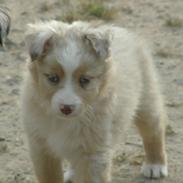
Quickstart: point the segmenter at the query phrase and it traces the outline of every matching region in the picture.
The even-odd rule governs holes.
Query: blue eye
[[[55,85],[59,83],[60,82],[60,78],[59,77],[57,74],[44,74],[47,78],[49,82]]]
[[[83,88],[89,84],[91,79],[90,77],[86,76],[84,76],[84,75],[79,78],[79,83],[82,88]]]

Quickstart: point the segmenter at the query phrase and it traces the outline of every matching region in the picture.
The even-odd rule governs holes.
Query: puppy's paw
[[[73,183],[73,181],[74,171],[70,169],[71,170],[66,171],[64,174],[64,183]]]
[[[157,164],[144,164],[141,171],[142,171],[143,175],[148,178],[159,178],[168,176],[168,170],[167,165]]]

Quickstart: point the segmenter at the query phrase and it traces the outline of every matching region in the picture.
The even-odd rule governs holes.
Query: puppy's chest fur
[[[79,134],[77,134],[77,131],[74,126],[76,125],[63,125],[61,128],[57,129],[52,129],[50,133],[49,133],[47,137],[47,141],[48,145],[53,153],[57,156],[69,156],[72,152],[79,148],[80,144],[81,143],[83,143],[78,139],[81,139]],[[69,157],[65,157],[67,158]]]
[[[94,120],[89,120],[85,119],[72,121],[67,121],[61,124],[61,126],[57,127],[56,126],[51,129],[47,137],[46,137],[48,145],[51,150],[55,155],[59,157],[63,157],[67,159],[72,159],[74,153],[76,157],[82,154],[86,155],[89,153],[96,152],[97,149],[101,149],[102,145],[105,149],[110,146],[109,142],[110,142],[112,127],[111,120],[106,118],[104,119],[101,118],[100,120],[92,119]]]

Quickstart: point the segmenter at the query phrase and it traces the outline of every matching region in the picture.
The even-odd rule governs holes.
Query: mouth
[[[78,118],[82,115],[83,111],[84,110],[76,111],[72,111],[72,112],[68,109],[69,110],[65,109],[64,113],[61,111],[57,112],[56,114],[56,118],[58,118],[64,120],[71,120],[75,118]]]
[[[81,115],[79,114],[73,114],[67,115],[61,114],[57,114],[56,117],[57,119],[64,120],[72,121],[72,120],[77,118]]]

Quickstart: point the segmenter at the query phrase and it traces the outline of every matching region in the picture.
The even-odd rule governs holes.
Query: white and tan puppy
[[[73,24],[51,21],[52,22],[39,23],[31,25],[30,24],[26,39],[30,55],[30,59],[22,97],[22,112],[29,140],[31,154],[38,180],[39,183],[62,183],[65,179],[65,182],[84,183],[109,183],[111,179],[110,174],[112,153],[115,149],[115,145],[121,140],[124,127],[132,121],[136,123],[142,137],[146,154],[146,159],[142,171],[145,176],[151,178],[158,178],[162,176],[167,176],[167,164],[165,148],[164,135],[165,130],[164,123],[166,117],[151,57],[146,49],[136,36],[122,28],[100,25],[97,26],[82,22],[74,22]],[[63,159],[67,159],[71,165],[71,170],[62,177],[61,163]]]

